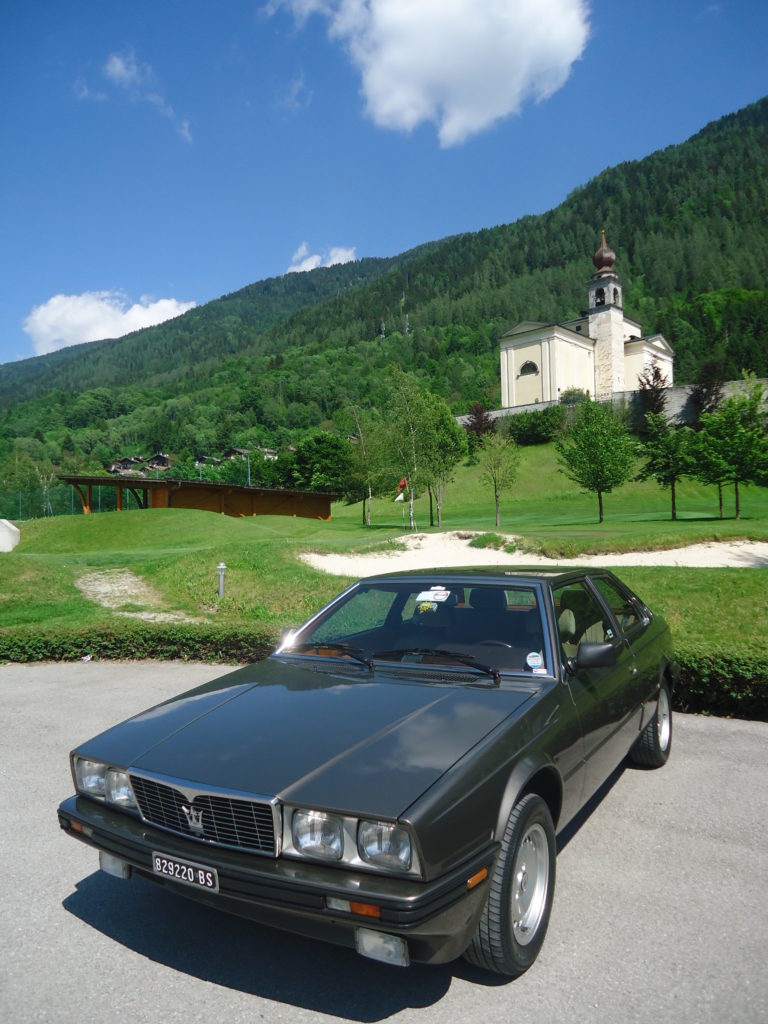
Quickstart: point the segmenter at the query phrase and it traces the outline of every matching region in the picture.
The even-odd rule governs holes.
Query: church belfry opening
[[[593,257],[593,261],[596,271],[589,282],[589,308],[594,309],[608,305],[622,307],[622,289],[621,282],[613,267],[616,260],[616,252],[611,249],[606,240],[604,229],[601,233],[601,243]]]

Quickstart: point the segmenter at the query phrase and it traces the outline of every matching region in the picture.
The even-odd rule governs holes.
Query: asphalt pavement
[[[0,816],[3,837],[0,867],[0,1019],[8,1022],[193,1024],[204,1021],[334,1022],[471,1022],[692,1024],[768,1022],[768,724],[676,715],[672,757],[661,771],[619,770],[573,828],[560,837],[557,888],[548,936],[538,962],[520,980],[508,981],[483,974],[462,961],[442,967],[387,968],[345,951],[278,932],[201,907],[139,879],[122,882],[98,871],[97,854],[59,831],[55,807],[73,791],[67,754],[73,746],[126,716],[223,672],[219,667],[175,663],[0,666]]]

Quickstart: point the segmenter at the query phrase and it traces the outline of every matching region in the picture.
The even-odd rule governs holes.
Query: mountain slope
[[[744,368],[768,374],[768,98],[704,128],[687,142],[602,172],[547,214],[425,245],[392,260],[370,260],[259,283],[125,339],[88,345],[2,368],[0,392],[0,459],[37,431],[39,444],[97,463],[132,450],[159,448],[179,453],[213,452],[229,444],[280,444],[308,429],[330,424],[348,404],[378,405],[388,365],[394,363],[417,374],[459,412],[476,399],[491,407],[499,403],[498,336],[521,319],[558,321],[580,313],[601,226],[616,251],[628,316],[640,321],[647,333],[661,329],[676,350],[676,382],[691,381],[704,360],[717,356],[733,378]]]
[[[169,322],[134,332],[121,338],[91,342],[65,348],[50,354],[3,365],[0,369],[0,409],[40,394],[51,388],[79,391],[90,387],[117,386],[130,382],[156,385],[174,375],[179,367],[201,369],[210,360],[216,361],[239,352],[254,337],[294,312],[363,286],[368,282],[413,259],[423,250],[433,247],[428,244],[391,258],[368,258],[345,264],[263,280],[195,308]]]

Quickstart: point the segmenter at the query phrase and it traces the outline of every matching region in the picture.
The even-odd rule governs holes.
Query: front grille
[[[180,788],[143,776],[131,774],[130,779],[142,816],[148,823],[189,838],[276,857],[273,805],[269,801],[238,798],[191,789],[186,792]]]

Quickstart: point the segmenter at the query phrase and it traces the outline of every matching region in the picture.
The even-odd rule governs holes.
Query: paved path
[[[531,972],[511,983],[484,976],[460,961],[446,967],[399,970],[210,911],[138,880],[123,883],[98,872],[96,854],[58,831],[55,806],[72,791],[67,754],[72,746],[123,717],[219,673],[219,669],[197,664],[89,664],[0,667],[0,812],[3,828],[0,868],[0,1019],[9,1022],[165,1024],[207,1022],[404,1022],[467,1024],[520,1021],[529,1024],[689,1024],[764,1022],[768,1019],[768,725],[677,715],[672,759],[662,771],[620,771],[594,811],[568,836],[560,854],[554,910],[544,950]]]

